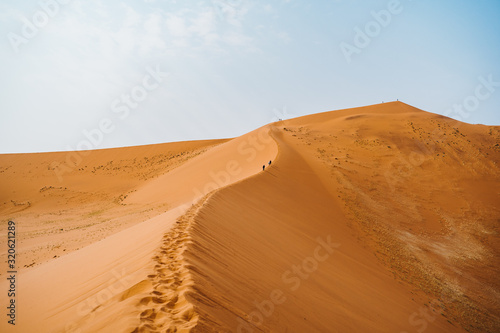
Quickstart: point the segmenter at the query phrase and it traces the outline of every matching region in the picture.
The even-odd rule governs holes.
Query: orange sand
[[[58,177],[54,168],[67,160],[68,153],[0,155],[0,202],[2,277],[0,292],[6,291],[6,226],[9,218],[17,222],[18,277],[17,319],[15,328],[0,320],[1,332],[425,332],[497,332],[500,326],[499,240],[500,204],[500,127],[470,125],[416,109],[398,101],[367,107],[335,111],[274,123],[232,140],[190,142],[95,151],[83,156],[78,166]],[[262,165],[270,160],[274,162],[262,172]],[[4,310],[8,300],[2,296],[1,306]]]

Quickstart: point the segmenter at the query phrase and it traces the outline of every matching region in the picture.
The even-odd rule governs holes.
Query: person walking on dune
[[[272,161],[270,160],[268,164],[270,167],[272,162]]]
[[[263,171],[265,171],[265,165],[263,165]]]

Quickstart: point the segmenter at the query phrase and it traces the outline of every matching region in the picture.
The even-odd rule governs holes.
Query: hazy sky
[[[500,125],[500,0],[392,0],[387,1],[325,0],[192,0],[146,0],[140,1],[96,0],[51,0],[33,1],[1,0],[0,5],[0,152],[27,152],[102,148],[210,138],[221,138],[238,136],[279,118],[287,118],[337,109],[361,106],[399,99],[423,110],[447,115],[466,122]]]

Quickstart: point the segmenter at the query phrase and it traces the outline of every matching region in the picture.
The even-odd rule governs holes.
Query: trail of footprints
[[[154,273],[147,277],[153,284],[153,289],[148,296],[142,298],[139,303],[140,312],[140,325],[131,333],[162,332],[188,332],[197,324],[198,316],[194,311],[193,305],[187,301],[185,296],[193,283],[183,257],[183,253],[190,242],[189,229],[197,212],[209,198],[206,196],[188,210],[186,214],[179,218],[171,231],[164,235],[162,245],[157,255],[153,258],[156,263],[154,267]]]

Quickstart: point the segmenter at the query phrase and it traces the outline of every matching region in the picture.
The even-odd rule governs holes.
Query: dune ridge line
[[[190,265],[184,254],[192,242],[191,230],[196,221],[197,216],[212,196],[223,188],[232,186],[250,178],[257,176],[260,171],[243,179],[235,181],[221,188],[212,191],[200,199],[189,208],[186,213],[177,219],[174,227],[164,234],[162,244],[153,258],[154,262],[154,273],[148,275],[147,279],[138,284],[153,286],[150,291],[136,305],[140,311],[140,323],[131,333],[160,332],[189,332],[197,326],[199,318],[194,306],[188,299],[189,295],[196,293],[196,288],[193,288],[194,282],[190,272]],[[274,160],[277,160],[280,154],[280,147],[270,128],[267,133],[277,146],[278,151]],[[125,298],[130,296],[124,295]]]

